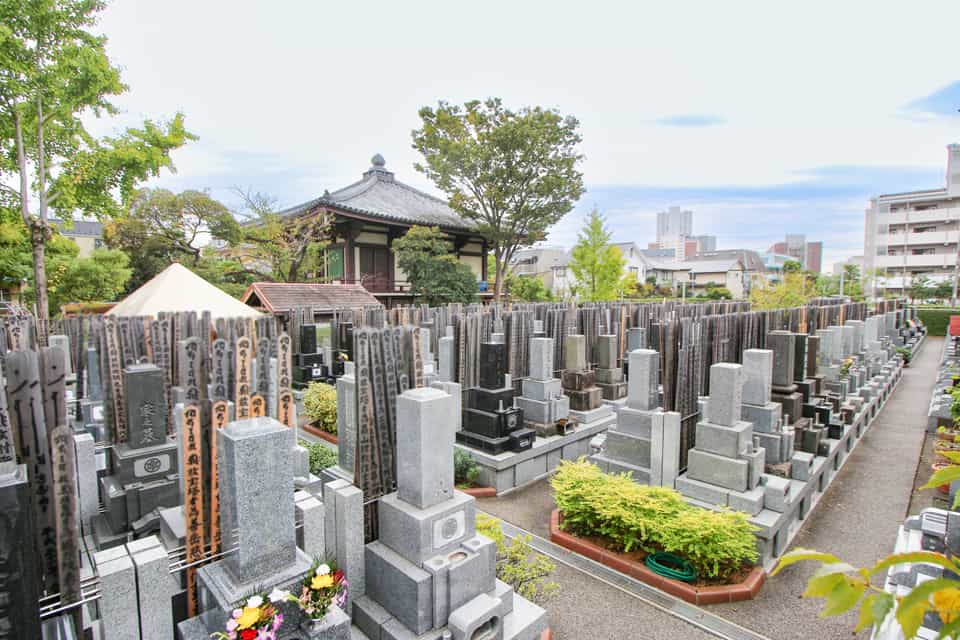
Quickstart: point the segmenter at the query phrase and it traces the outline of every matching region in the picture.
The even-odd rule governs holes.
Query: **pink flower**
[[[231,632],[235,631],[238,625],[236,619],[232,618],[227,621],[226,626],[227,632]]]
[[[236,619],[240,618],[242,615],[242,609],[234,609],[232,613],[232,617]]]

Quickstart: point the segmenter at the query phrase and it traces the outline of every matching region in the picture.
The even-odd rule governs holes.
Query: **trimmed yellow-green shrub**
[[[563,516],[563,528],[576,535],[605,537],[622,551],[671,552],[688,560],[702,577],[726,578],[740,569],[746,563],[755,563],[758,556],[755,544],[755,527],[750,524],[746,514],[732,511],[715,512],[688,505],[679,492],[668,488],[638,485],[626,474],[607,474],[591,463],[581,460],[576,462],[562,462],[551,481],[555,494],[555,500]]]
[[[309,421],[323,431],[333,434],[337,434],[337,414],[336,391],[333,386],[321,383],[310,383],[305,391],[303,400],[305,413]]]
[[[515,537],[511,539],[504,534],[498,519],[482,514],[477,514],[475,520],[477,532],[493,540],[497,546],[496,565],[496,575],[498,579],[511,586],[516,593],[529,600],[536,602],[541,602],[559,592],[559,585],[547,579],[557,566],[549,558],[533,551],[529,543],[532,538],[529,534]]]

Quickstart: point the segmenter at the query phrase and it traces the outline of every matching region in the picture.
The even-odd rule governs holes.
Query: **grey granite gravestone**
[[[197,571],[198,590],[202,614],[198,617],[207,633],[222,629],[235,602],[255,590],[263,589],[268,593],[275,587],[287,589],[294,587],[310,567],[311,561],[296,545],[293,465],[294,431],[275,419],[264,416],[231,422],[217,433],[220,520],[224,546],[236,549],[223,559],[203,567]],[[190,638],[202,636],[184,634],[184,629],[196,632],[197,618],[180,623],[181,634]],[[296,627],[298,615],[286,607],[283,613],[291,615],[282,628]]]
[[[91,347],[86,350],[86,357],[85,378],[87,389],[85,398],[89,400],[98,401],[103,399],[103,391],[101,374],[100,370],[99,355],[97,349]]]
[[[628,354],[629,370],[627,404],[629,408],[640,410],[652,410],[658,407],[659,362],[660,358],[658,352],[650,349],[635,349]]]
[[[137,364],[127,367],[124,373],[128,422],[128,445],[130,449],[137,449],[166,443],[167,406],[164,391],[164,372],[155,364]]]

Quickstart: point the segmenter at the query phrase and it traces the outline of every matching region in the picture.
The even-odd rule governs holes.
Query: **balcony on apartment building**
[[[879,222],[892,225],[897,224],[908,224],[945,222],[956,223],[960,218],[960,206],[947,207],[926,209],[899,209],[888,213],[882,216],[878,221]]]

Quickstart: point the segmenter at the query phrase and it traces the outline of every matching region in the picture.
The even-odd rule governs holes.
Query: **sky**
[[[547,243],[572,246],[588,210],[601,209],[615,241],[653,242],[656,212],[675,205],[694,210],[694,233],[717,235],[719,247],[764,250],[789,232],[824,241],[824,269],[863,250],[863,212],[874,194],[943,186],[947,143],[960,141],[960,77],[955,56],[960,4],[954,0],[906,3],[883,0],[780,2],[758,1],[516,2],[336,2],[263,0],[111,2],[98,25],[130,91],[116,101],[122,114],[91,127],[104,135],[149,119],[163,120],[180,111],[198,140],[173,154],[178,173],[163,175],[150,184],[175,189],[202,189],[235,207],[234,186],[273,194],[281,207],[296,204],[358,180],[378,152],[399,180],[441,195],[413,166],[419,157],[410,140],[421,106],[498,96],[510,107],[542,105],[580,120],[586,194],[551,232]]]

